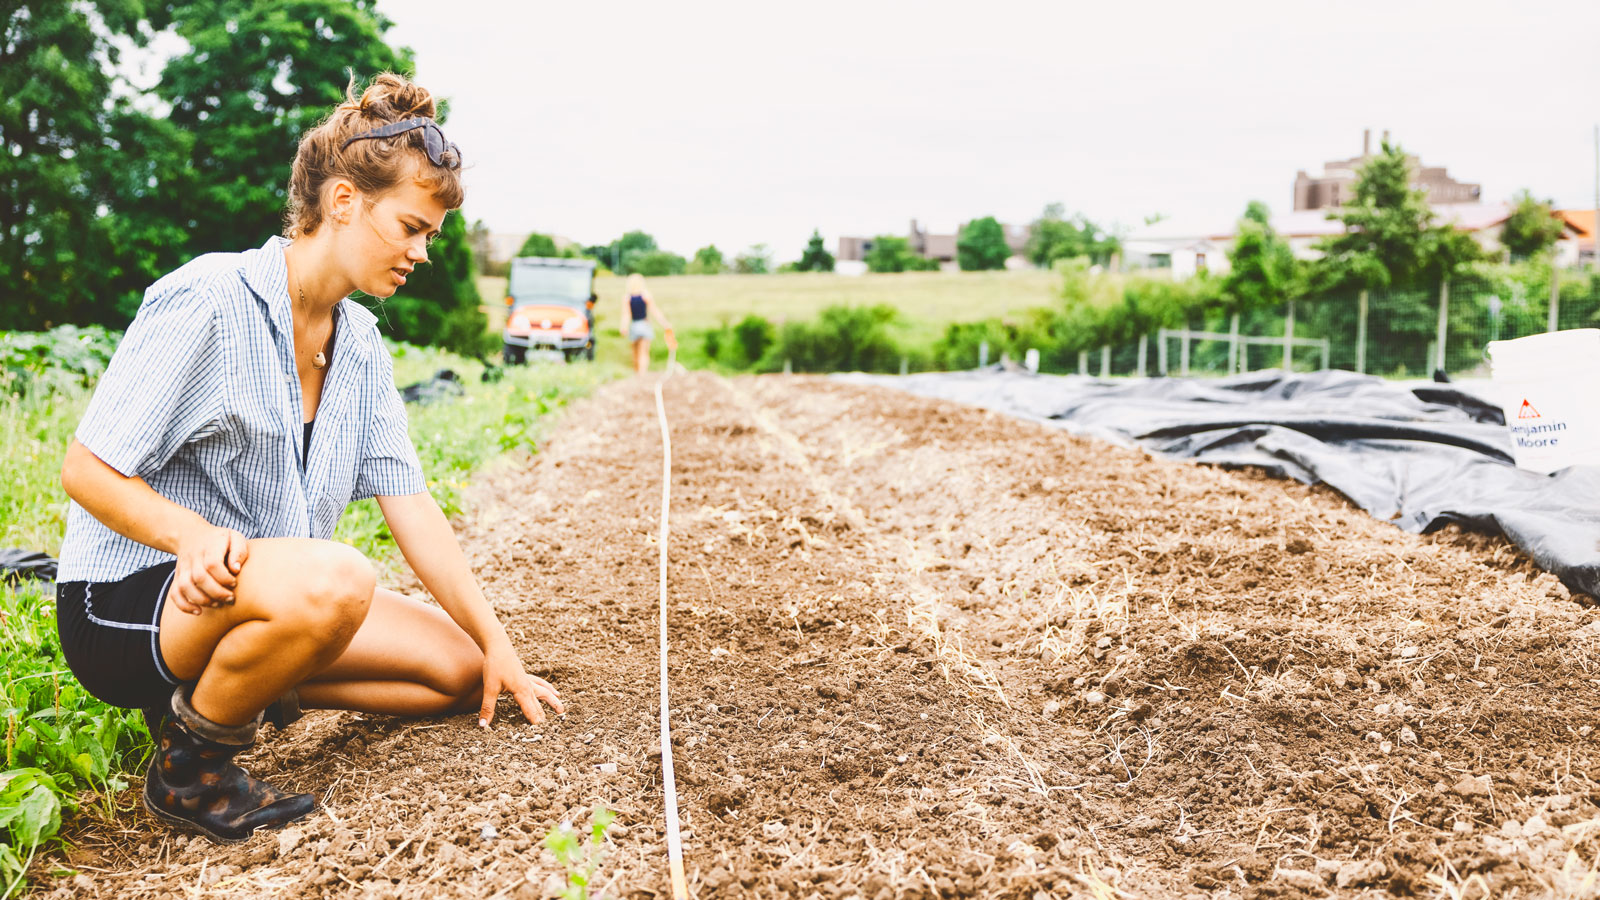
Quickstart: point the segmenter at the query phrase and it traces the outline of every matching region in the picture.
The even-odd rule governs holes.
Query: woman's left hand
[[[485,652],[483,668],[483,695],[479,724],[485,728],[493,721],[496,705],[500,694],[510,692],[529,721],[535,724],[542,723],[546,717],[541,703],[549,705],[556,714],[564,714],[564,707],[555,688],[545,680],[529,674],[524,670],[522,662],[508,640],[502,639]]]

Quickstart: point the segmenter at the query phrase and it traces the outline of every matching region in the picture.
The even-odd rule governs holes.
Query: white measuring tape
[[[659,538],[660,735],[663,785],[665,796],[666,836],[673,896],[674,900],[689,900],[683,862],[669,720],[667,612],[667,567],[669,531],[671,460],[671,444],[663,396],[662,385],[677,366],[674,347],[669,352],[666,376],[655,384],[654,393],[663,449],[662,499]]]

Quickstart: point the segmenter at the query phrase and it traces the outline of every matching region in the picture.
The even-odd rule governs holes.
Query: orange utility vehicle
[[[569,362],[576,358],[594,359],[593,323],[584,305],[593,290],[595,262],[587,259],[523,257],[511,260],[506,299],[507,319],[503,334],[505,363],[526,363],[529,356],[556,355]]]

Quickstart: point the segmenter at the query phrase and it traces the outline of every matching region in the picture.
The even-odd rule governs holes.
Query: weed
[[[542,841],[542,845],[551,850],[566,871],[567,886],[559,896],[564,900],[589,900],[591,884],[607,852],[606,829],[616,817],[614,813],[602,806],[596,808],[591,818],[587,843],[582,841],[579,833],[571,823],[563,822],[550,831]]]

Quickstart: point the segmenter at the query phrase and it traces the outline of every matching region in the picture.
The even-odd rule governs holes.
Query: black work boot
[[[253,745],[261,718],[242,726],[224,726],[204,718],[193,709],[187,696],[193,685],[179,686],[172,695],[171,710],[157,734],[158,749],[147,773],[143,797],[144,807],[161,820],[202,834],[216,842],[235,843],[248,839],[257,828],[276,828],[306,816],[317,808],[314,794],[289,794],[250,776],[232,762],[233,757]]]

